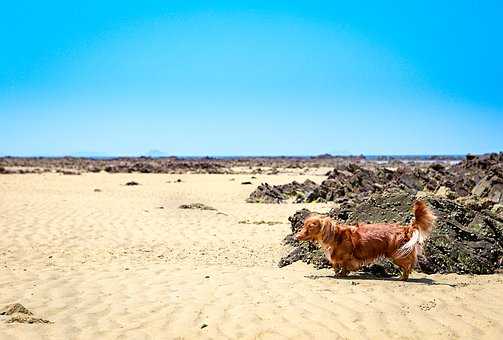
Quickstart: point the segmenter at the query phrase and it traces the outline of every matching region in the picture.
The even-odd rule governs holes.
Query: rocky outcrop
[[[327,155],[323,157],[226,157],[222,158],[202,157],[126,157],[104,158],[64,157],[0,157],[0,167],[7,169],[7,173],[12,173],[10,168],[42,168],[52,171],[59,169],[71,169],[83,172],[96,172],[105,171],[111,173],[129,173],[133,172],[148,173],[169,173],[173,174],[186,173],[213,173],[217,174],[238,173],[255,173],[274,174],[279,173],[283,169],[294,169],[328,167],[332,167],[350,162],[359,162],[365,160],[360,157],[343,157]],[[14,173],[28,173],[20,171]]]
[[[486,198],[490,201],[496,204],[499,203],[503,203],[503,176],[496,175],[491,175],[483,178],[476,184],[472,190],[472,195],[481,198]]]
[[[278,185],[272,186],[266,183],[261,184],[256,190],[252,192],[246,201],[249,203],[282,203],[290,199],[297,201],[304,201],[306,196],[316,188],[317,184],[309,179],[301,183],[295,181],[284,185]]]
[[[110,173],[173,173],[211,173],[222,174],[231,172],[228,163],[207,158],[189,159],[179,159],[175,157],[156,158],[144,157],[132,157],[100,159],[72,157],[50,158],[45,158],[41,157],[37,158],[4,157],[0,159],[0,166],[4,168],[23,168],[30,169],[36,167],[42,167],[53,171],[96,172],[104,171]],[[15,172],[18,173],[26,173],[24,172]]]
[[[430,206],[438,217],[436,226],[424,248],[424,254],[419,258],[418,270],[428,273],[462,273],[485,274],[492,273],[503,266],[503,219],[487,209],[475,210],[448,198],[431,195],[421,196]],[[358,222],[366,222],[370,223],[383,222],[407,224],[411,222],[412,216],[410,209],[416,195],[412,190],[397,189],[373,194],[363,201],[348,201],[331,210],[328,215],[341,223],[348,224],[354,224]],[[291,237],[302,226],[304,218],[311,213],[306,210],[302,210],[290,217],[292,233],[285,238],[286,243],[293,245],[294,250],[280,261],[279,265],[283,266],[299,260],[313,264],[317,267],[330,267],[323,254],[316,246],[303,242],[297,242]],[[376,267],[389,274],[397,272],[389,262],[381,265],[374,266],[371,270],[375,271]]]
[[[460,202],[469,200],[484,201],[494,205],[503,203],[503,153],[478,156],[467,156],[466,160],[454,165],[446,163],[434,163],[427,165],[423,164],[387,163],[383,165],[375,163],[348,163],[339,165],[327,174],[327,178],[319,185],[305,185],[296,191],[302,193],[296,197],[295,202],[327,202],[332,201],[338,203],[353,199],[361,200],[372,194],[396,188],[415,193],[421,191],[435,192],[439,196],[446,197],[452,199],[461,198]],[[286,201],[285,197],[292,197],[286,193],[285,188],[300,186],[296,181],[288,184],[272,186],[265,183],[250,195],[248,202],[279,203]]]

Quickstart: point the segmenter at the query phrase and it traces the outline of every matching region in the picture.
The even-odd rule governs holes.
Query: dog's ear
[[[321,233],[323,242],[329,242],[334,240],[337,232],[337,227],[330,217],[326,217],[324,218],[320,218],[321,229]]]

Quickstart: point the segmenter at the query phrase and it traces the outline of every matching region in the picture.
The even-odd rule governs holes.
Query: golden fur
[[[329,217],[317,215],[310,216],[306,219],[302,228],[296,236],[297,240],[317,241],[325,252],[327,258],[333,266],[338,275],[346,275],[351,271],[356,271],[362,266],[382,258],[390,258],[402,271],[401,280],[406,280],[417,262],[417,256],[421,253],[424,242],[431,232],[436,218],[425,203],[417,200],[413,206],[415,219],[411,225],[407,226],[396,224],[358,224],[354,226],[337,224]]]

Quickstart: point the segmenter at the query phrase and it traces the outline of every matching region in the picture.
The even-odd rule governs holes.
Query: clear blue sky
[[[0,4],[0,155],[61,155],[87,152],[114,155],[138,155],[154,149],[177,155],[259,155],[339,153],[368,154],[442,154],[479,153],[503,150],[503,6],[501,1],[418,1],[413,4],[406,1],[187,1],[11,1]]]

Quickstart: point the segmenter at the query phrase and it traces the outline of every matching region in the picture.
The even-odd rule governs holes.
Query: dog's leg
[[[393,261],[396,265],[400,267],[402,274],[400,278],[400,280],[405,281],[407,281],[415,262],[415,254],[412,254],[405,258],[393,259]]]
[[[410,271],[402,268],[402,274],[400,278],[401,281],[407,281],[410,274]]]

